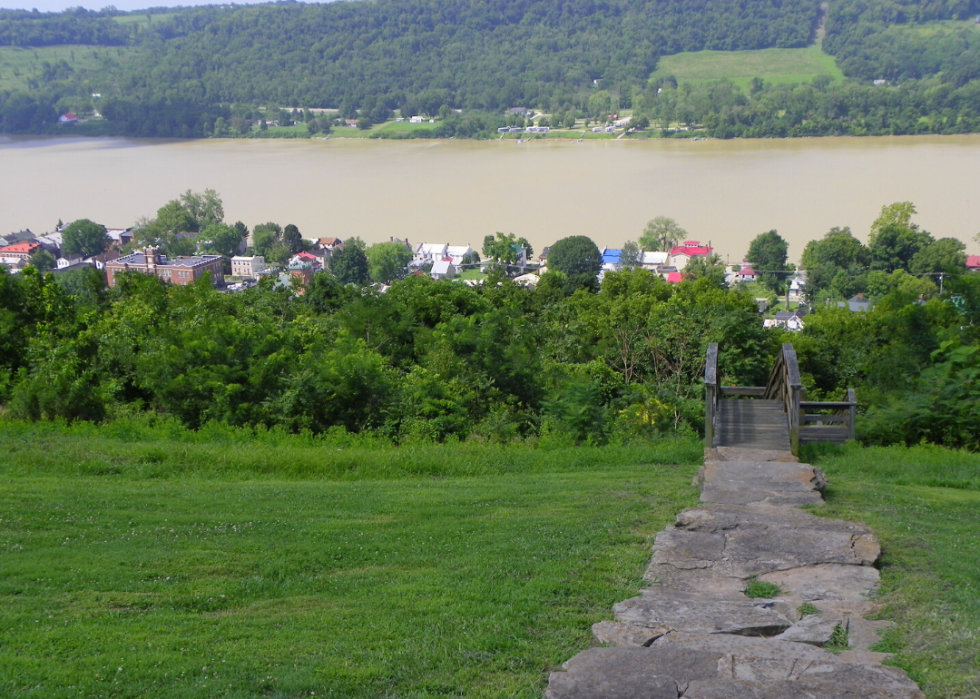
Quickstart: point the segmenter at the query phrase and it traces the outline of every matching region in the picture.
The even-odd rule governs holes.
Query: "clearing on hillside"
[[[825,55],[816,45],[801,49],[769,49],[746,51],[706,51],[682,53],[661,58],[653,77],[675,76],[679,84],[687,82],[703,82],[729,79],[743,89],[747,88],[753,78],[758,77],[768,82],[785,84],[809,82],[818,75],[825,75],[836,81],[842,81],[844,77],[833,56]]]

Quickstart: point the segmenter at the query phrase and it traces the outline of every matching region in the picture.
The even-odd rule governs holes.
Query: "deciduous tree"
[[[402,276],[413,256],[411,251],[404,244],[393,242],[374,244],[366,250],[371,278],[375,281],[381,283],[387,283]]]
[[[548,264],[549,268],[559,271],[570,277],[581,274],[596,275],[601,268],[601,253],[593,241],[585,236],[570,236],[557,241],[550,249],[548,256]]]
[[[369,266],[364,244],[359,238],[350,238],[344,242],[343,248],[334,251],[330,256],[329,265],[330,270],[342,283],[364,285],[368,283],[370,279]]]
[[[69,257],[78,256],[87,258],[104,253],[108,248],[111,242],[105,227],[85,218],[70,223],[62,232],[62,250],[64,255]]]
[[[688,235],[686,230],[681,227],[674,219],[664,216],[660,216],[648,222],[639,240],[640,247],[646,251],[659,251],[668,252]]]

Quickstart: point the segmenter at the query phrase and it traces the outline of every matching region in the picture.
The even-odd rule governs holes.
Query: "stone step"
[[[807,644],[723,634],[710,635],[671,633],[660,637],[648,647],[597,648],[584,651],[564,664],[563,671],[550,675],[546,699],[637,699],[644,698],[725,699],[751,697],[762,699],[836,699],[863,697],[870,699],[921,699],[924,695],[902,672],[882,666],[849,663],[824,650]]]

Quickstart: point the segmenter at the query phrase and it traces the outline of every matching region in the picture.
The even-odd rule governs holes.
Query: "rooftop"
[[[191,268],[197,267],[221,259],[221,255],[206,255],[184,256],[171,259],[164,255],[159,255],[159,260],[155,263],[159,266]],[[146,256],[143,252],[137,252],[119,258],[107,264],[115,266],[132,265],[139,266],[143,266],[147,265]]]

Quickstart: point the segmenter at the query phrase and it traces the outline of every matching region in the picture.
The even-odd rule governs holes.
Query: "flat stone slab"
[[[709,567],[688,569],[681,569],[670,564],[651,563],[643,578],[651,583],[651,587],[641,592],[645,593],[660,590],[696,591],[705,599],[744,599],[744,583],[741,579],[720,575]]]
[[[874,534],[864,525],[817,517],[793,508],[766,508],[755,510],[734,506],[706,505],[701,507],[685,510],[678,515],[675,526],[660,533],[655,540],[653,564],[670,564],[680,569],[709,568],[722,575],[741,578],[818,564],[873,565],[880,555],[880,547]]]
[[[842,625],[847,629],[848,619],[825,617],[819,614],[814,614],[803,617],[783,632],[773,638],[774,640],[798,642],[821,646],[828,644],[832,639],[838,626]]]
[[[593,648],[578,654],[563,665],[564,672],[551,673],[545,699],[659,699],[666,697],[677,699],[681,691],[693,680],[700,677],[708,677],[717,671],[717,655],[706,652],[694,653],[678,648],[653,651],[649,648]]]
[[[724,679],[751,683],[796,682],[804,678],[826,678],[829,682],[829,689],[835,691],[847,690],[851,693],[839,695],[853,697],[922,697],[920,690],[900,669],[881,666],[851,664],[820,648],[807,644],[752,637],[724,635],[705,635],[675,633],[665,635],[653,643],[650,649],[654,651],[670,647],[698,655],[705,653],[719,658],[715,677],[698,679]],[[777,697],[778,693],[759,695]],[[736,697],[741,695],[735,693],[728,696]]]
[[[702,468],[700,477],[703,482],[701,501],[707,503],[743,505],[758,503],[773,505],[815,505],[823,502],[821,493],[826,484],[826,478],[820,469],[806,464],[779,462],[740,461],[706,462]]]
[[[660,627],[644,627],[626,623],[607,620],[593,624],[592,629],[594,637],[601,643],[612,646],[629,647],[646,647],[670,629]]]
[[[581,653],[565,663],[563,672],[552,673],[545,699],[635,699],[644,698],[727,699],[754,697],[761,699],[821,699],[825,698],[921,699],[923,693],[900,671],[880,666],[847,663],[828,652],[810,645],[738,636],[718,635],[667,634],[647,648],[594,648]]]
[[[874,593],[880,583],[880,572],[871,566],[857,565],[823,564],[767,573],[758,579],[775,584],[801,603],[806,602],[830,601],[839,602],[862,602],[868,600]]]
[[[706,599],[694,593],[665,590],[651,590],[617,604],[612,608],[618,620],[632,625],[692,633],[725,634],[737,634],[759,636],[773,636],[789,628],[792,622],[772,608],[772,604],[746,598],[731,600],[718,600]]]

